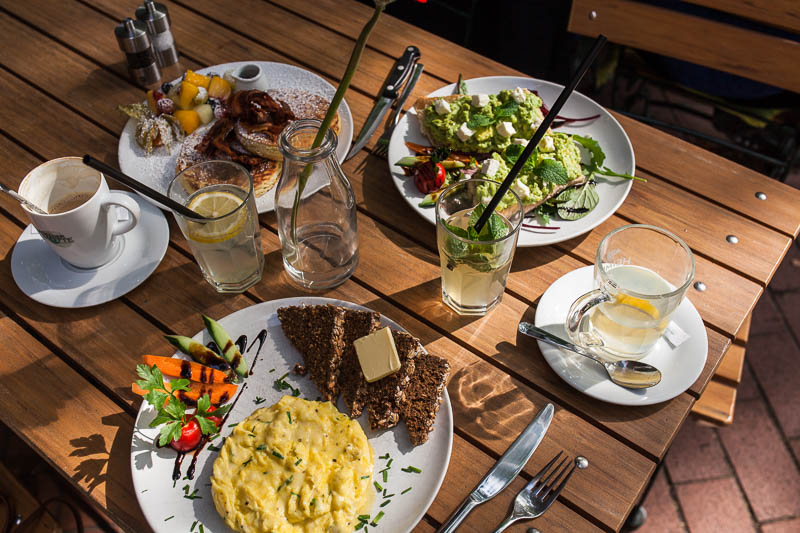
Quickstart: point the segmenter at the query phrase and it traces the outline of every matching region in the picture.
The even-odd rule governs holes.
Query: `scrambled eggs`
[[[270,407],[258,409],[237,425],[225,442],[213,466],[212,493],[216,509],[231,528],[239,532],[299,533],[308,532],[344,533],[353,531],[359,514],[370,500],[374,453],[359,423],[339,412],[330,402],[316,402],[285,395],[279,402]]]

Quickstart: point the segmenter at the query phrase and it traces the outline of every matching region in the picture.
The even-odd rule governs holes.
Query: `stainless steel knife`
[[[352,157],[365,146],[391,107],[393,102],[397,99],[400,89],[407,78],[411,74],[413,65],[420,59],[420,50],[414,46],[408,46],[402,56],[396,61],[384,82],[381,92],[355,141],[353,146],[345,158],[346,161]]]
[[[554,408],[549,402],[536,416],[527,427],[517,438],[477,486],[439,529],[436,533],[451,533],[455,530],[474,507],[491,499],[503,490],[518,474],[527,462],[543,438],[549,426],[553,416]]]

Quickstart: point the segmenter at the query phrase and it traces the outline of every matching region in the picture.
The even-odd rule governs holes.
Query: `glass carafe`
[[[283,157],[283,169],[275,194],[275,206],[284,265],[290,279],[307,289],[326,289],[340,284],[350,277],[358,264],[358,250],[356,208],[354,193],[336,158],[337,139],[335,133],[329,129],[320,147],[311,148],[321,121],[308,119],[293,122],[280,135],[279,148]]]

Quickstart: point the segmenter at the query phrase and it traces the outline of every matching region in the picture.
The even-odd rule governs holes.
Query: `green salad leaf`
[[[462,74],[459,73],[459,77],[457,83],[458,93],[462,95],[468,95],[468,89],[466,83],[464,82]]]
[[[594,181],[591,180],[586,182],[583,186],[571,189],[578,192],[570,193],[570,197],[567,201],[557,204],[558,214],[563,220],[577,220],[587,215],[590,211],[594,209],[599,202],[599,195],[597,194]]]
[[[586,137],[574,134],[571,134],[573,140],[577,142],[592,154],[592,159],[589,165],[590,173],[602,167],[606,156],[598,141],[590,137],[586,136]]]

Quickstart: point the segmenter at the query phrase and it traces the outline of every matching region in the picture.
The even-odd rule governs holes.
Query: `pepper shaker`
[[[115,29],[115,33],[120,49],[125,53],[129,72],[134,81],[146,88],[157,84],[161,81],[161,75],[145,24],[126,17]]]
[[[145,24],[155,52],[157,62],[160,68],[165,69],[175,64],[179,61],[178,53],[170,27],[170,20],[167,7],[164,4],[155,2],[151,0],[146,0],[143,5],[136,9],[135,14],[137,20]]]

